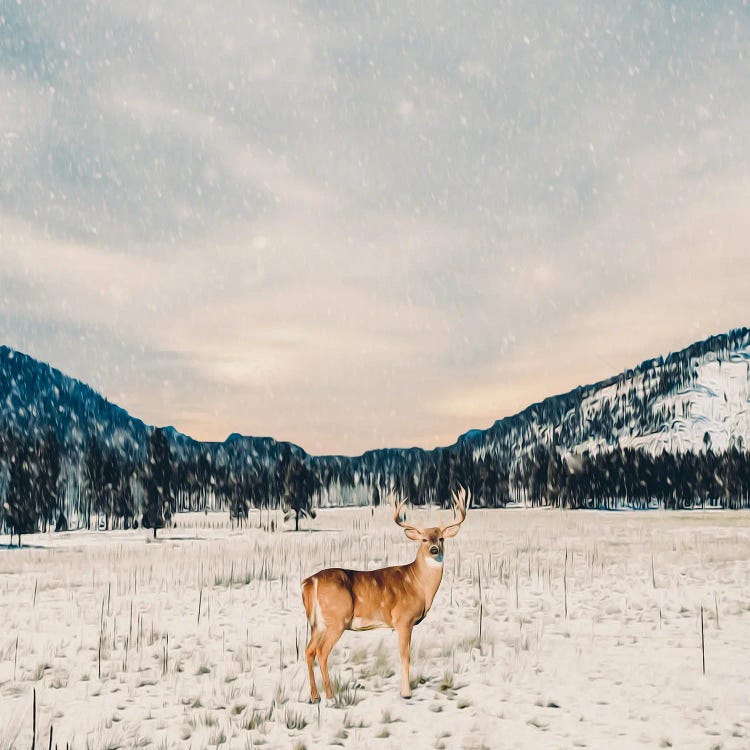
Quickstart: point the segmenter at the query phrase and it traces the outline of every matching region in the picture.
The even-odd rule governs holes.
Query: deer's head
[[[451,492],[454,506],[454,516],[452,522],[443,526],[420,528],[400,521],[400,513],[406,501],[394,502],[394,521],[403,528],[406,535],[409,539],[419,542],[426,560],[439,565],[443,563],[445,539],[455,537],[466,517],[466,511],[471,495],[462,487],[458,492]]]

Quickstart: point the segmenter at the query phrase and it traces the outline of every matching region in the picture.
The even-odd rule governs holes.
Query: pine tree
[[[283,508],[286,521],[293,516],[295,520],[295,531],[299,531],[299,522],[301,517],[315,518],[316,513],[311,503],[315,487],[314,475],[306,464],[299,458],[293,456],[288,463],[284,478],[283,491]]]
[[[200,495],[199,500],[199,509],[206,512],[208,505],[208,496],[207,498],[208,489],[212,482],[213,470],[211,455],[209,452],[201,452],[198,457],[196,468],[196,480]]]
[[[142,521],[144,528],[151,528],[155,539],[157,535],[157,529],[164,528],[171,519],[173,502],[172,495],[172,473],[171,454],[166,433],[161,428],[157,428],[151,434],[144,480],[143,516]]]
[[[38,479],[35,486],[36,503],[40,519],[45,528],[55,519],[59,510],[58,487],[58,481],[61,469],[61,449],[59,441],[55,433],[50,428],[37,446],[37,455]]]
[[[88,499],[86,517],[86,527],[90,529],[92,509],[101,512],[103,507],[104,486],[105,482],[104,471],[104,458],[102,449],[97,438],[92,436],[87,447],[85,463],[85,471]]]
[[[4,520],[11,533],[11,543],[14,532],[17,536],[19,548],[21,544],[21,536],[25,533],[33,533],[37,531],[38,517],[37,505],[33,497],[33,489],[37,476],[37,466],[34,460],[34,453],[29,444],[23,440],[17,440],[10,446],[9,461],[9,479],[8,488],[4,505]]]
[[[112,516],[114,525],[114,519],[117,515],[116,509],[117,501],[117,495],[120,490],[122,482],[122,473],[121,458],[115,450],[110,448],[105,454],[103,463],[102,474],[103,481],[102,506],[102,510],[105,516],[105,523],[107,531],[110,526],[110,519]]]
[[[245,486],[240,477],[233,472],[229,472],[227,486],[229,498],[229,511],[231,519],[240,522],[247,521],[248,515],[248,498],[245,490]]]
[[[132,466],[120,467],[118,478],[119,482],[115,490],[113,512],[115,517],[123,519],[123,528],[128,529],[132,523],[135,513],[133,491],[132,493],[131,480],[134,475]]]

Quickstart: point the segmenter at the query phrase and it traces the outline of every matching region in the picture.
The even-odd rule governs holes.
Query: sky
[[[469,428],[482,428],[533,403],[750,321],[750,7],[747,2],[402,2],[105,2],[0,2],[0,341],[79,378],[151,425],[172,425],[198,439],[221,440],[233,432],[293,441],[313,453],[356,454],[375,447],[448,445]]]

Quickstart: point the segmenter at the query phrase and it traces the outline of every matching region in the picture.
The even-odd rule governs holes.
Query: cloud
[[[83,3],[4,4],[0,15],[0,332],[7,343],[64,367],[147,420],[218,440],[234,430],[291,439],[316,452],[356,452],[381,445],[446,444],[472,425],[485,425],[538,399],[747,320],[745,259],[750,83],[746,75],[750,21],[735,4],[689,5],[513,2],[489,9],[484,4],[392,5],[291,4]]]

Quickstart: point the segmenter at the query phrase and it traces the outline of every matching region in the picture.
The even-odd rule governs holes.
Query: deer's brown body
[[[443,570],[444,538],[454,536],[465,516],[462,497],[456,504],[462,514],[460,522],[448,526],[421,529],[401,523],[398,518],[401,505],[396,508],[395,518],[410,539],[421,542],[416,558],[412,563],[369,571],[361,571],[338,568],[325,569],[305,579],[302,583],[302,597],[311,631],[310,641],[306,650],[312,701],[319,700],[314,674],[314,662],[317,657],[323,677],[327,699],[333,698],[327,666],[328,656],[344,630],[358,631],[379,628],[389,628],[397,630],[402,667],[401,695],[410,697],[409,672],[411,634],[414,626],[422,620],[430,609],[442,579]]]

